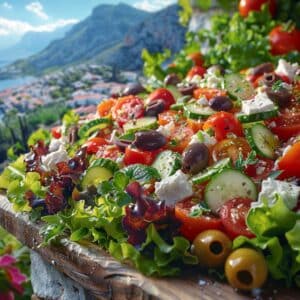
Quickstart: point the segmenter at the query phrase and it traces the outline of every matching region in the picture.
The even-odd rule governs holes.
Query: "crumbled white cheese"
[[[187,82],[191,83],[195,83],[197,85],[201,85],[199,84],[203,81],[202,77],[197,74],[193,76],[193,77],[185,79],[187,80]]]
[[[283,59],[280,59],[278,63],[278,65],[275,71],[276,74],[286,76],[292,81],[293,81],[297,71],[299,67],[298,63],[296,63],[292,64]]]
[[[193,190],[191,185],[188,180],[188,176],[179,169],[175,174],[166,178],[159,182],[155,182],[155,192],[157,196],[160,200],[164,200],[168,206],[174,206],[176,202],[191,196],[193,195]]]
[[[203,143],[207,146],[212,146],[216,144],[217,142],[215,138],[216,137],[211,136],[206,132],[204,131],[200,131],[196,133],[198,134],[193,135],[189,144],[190,145],[196,143]]]
[[[157,132],[158,132],[167,137],[169,137],[172,133],[173,129],[174,131],[175,125],[173,121],[163,126],[159,126],[157,130]]]
[[[242,108],[241,113],[248,115],[257,113],[270,111],[275,109],[275,104],[271,101],[266,93],[258,93],[254,98],[254,99],[242,101]]]
[[[272,206],[276,200],[275,196],[276,194],[280,195],[289,209],[292,209],[297,206],[298,198],[300,195],[300,187],[294,184],[287,182],[276,180],[269,178],[267,180],[263,180],[262,183],[261,192],[259,193],[258,200],[257,202],[253,202],[252,207],[256,207],[259,206],[263,203],[263,199],[267,199],[270,206]]]
[[[207,73],[206,75],[205,73],[206,87],[211,88],[221,88],[223,84],[223,78],[221,77],[216,76],[216,74],[212,73]]]
[[[50,153],[44,156],[42,156],[42,163],[46,170],[50,170],[55,169],[57,163],[62,162],[67,162],[69,159],[68,153],[67,152],[63,146],[60,146],[58,150]]]
[[[206,97],[204,96],[201,97],[201,98],[197,100],[197,103],[200,105],[204,106],[208,106],[209,103]]]
[[[49,152],[53,152],[58,150],[61,146],[64,146],[64,141],[60,138],[61,139],[57,139],[53,138],[54,139],[51,139],[49,146]]]

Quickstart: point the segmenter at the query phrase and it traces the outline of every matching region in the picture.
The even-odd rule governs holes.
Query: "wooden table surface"
[[[113,259],[110,255],[96,246],[89,243],[81,244],[71,242],[66,239],[62,239],[62,245],[58,246],[38,247],[42,240],[39,234],[40,225],[34,224],[28,221],[26,215],[14,213],[6,197],[0,194],[0,225],[19,239],[21,242],[40,254],[44,259],[52,264],[59,270],[77,282],[98,299],[117,299],[144,300],[148,299],[185,300],[205,299],[209,300],[221,298],[225,300],[235,300],[255,298],[254,296],[241,294],[234,291],[229,285],[211,280],[205,275],[201,275],[201,272],[189,271],[183,273],[181,279],[177,278],[163,279],[149,278],[144,276],[132,268],[122,264]],[[256,299],[274,299],[283,300],[300,299],[300,289],[287,289],[276,287],[272,287],[256,297]]]

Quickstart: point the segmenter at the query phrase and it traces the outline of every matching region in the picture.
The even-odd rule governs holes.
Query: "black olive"
[[[132,83],[128,84],[125,88],[122,93],[123,96],[134,95],[135,95],[145,92],[145,88],[139,83]]]
[[[147,131],[137,132],[135,135],[135,139],[132,145],[139,149],[149,151],[155,150],[160,148],[164,146],[167,142],[166,137],[160,133],[154,130],[151,130]]]
[[[218,111],[229,111],[233,108],[233,104],[230,98],[226,96],[216,96],[209,101],[209,105],[213,110]]]
[[[157,116],[157,115],[165,110],[165,101],[161,99],[156,99],[158,100],[153,100],[146,108],[145,112],[145,116]]]
[[[176,85],[181,82],[181,81],[177,74],[169,74],[165,77],[164,81],[165,85]]]
[[[292,98],[292,94],[287,89],[282,87],[277,90],[272,89],[272,87],[268,87],[266,90],[266,92],[269,98],[279,106],[282,107],[287,107],[290,102]]]
[[[262,75],[265,73],[269,73],[274,71],[274,67],[272,63],[268,62],[269,63],[264,63],[257,66],[251,69],[251,75],[257,76]]]
[[[185,96],[186,95],[193,95],[194,90],[197,88],[197,85],[193,84],[188,85],[190,86],[179,87],[178,89],[181,94]]]
[[[204,143],[194,143],[187,147],[183,154],[183,169],[188,172],[192,174],[196,174],[202,170],[207,167],[209,159],[209,151],[207,147]]]

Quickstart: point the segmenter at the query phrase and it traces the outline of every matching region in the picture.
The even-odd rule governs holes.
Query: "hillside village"
[[[52,105],[58,102],[64,102],[68,108],[72,108],[80,115],[95,111],[95,106],[103,99],[112,94],[117,94],[124,87],[125,83],[132,82],[137,80],[137,74],[133,72],[117,72],[117,74],[113,74],[115,71],[108,67],[91,64],[68,68],[62,71],[55,72],[40,78],[30,84],[13,88],[6,89],[0,92],[0,121],[8,111],[15,109],[21,113],[27,113],[34,110],[38,107]]]

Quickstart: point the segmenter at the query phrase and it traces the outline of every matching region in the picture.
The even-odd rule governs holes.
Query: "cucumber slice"
[[[274,134],[265,126],[261,124],[256,124],[251,128],[246,129],[246,137],[249,143],[253,149],[254,150],[260,155],[267,158],[274,159],[275,159],[276,155],[275,154],[275,149],[277,148],[278,144],[278,140]]]
[[[108,159],[101,158],[92,162],[91,166],[88,168],[83,178],[81,183],[83,188],[87,188],[89,186],[96,186],[100,184],[101,182],[109,180],[113,175],[113,173],[119,169],[118,165],[113,161]]]
[[[176,104],[172,104],[170,107],[170,109],[175,110],[179,110],[183,109],[184,105],[183,103],[174,103]]]
[[[256,122],[272,118],[277,116],[278,114],[278,107],[277,107],[273,110],[265,112],[261,112],[248,115],[242,114],[237,114],[236,116],[240,122],[244,123],[255,122]]]
[[[225,76],[225,78],[224,85],[225,83],[225,88],[228,92],[228,93],[233,99],[242,100],[246,100],[250,99],[255,96],[255,91],[253,87],[251,85],[244,77],[239,74],[229,74]]]
[[[133,133],[139,131],[154,129],[156,129],[158,125],[156,117],[144,117],[136,120],[132,120],[124,124],[123,128],[126,134],[127,133]]]
[[[224,169],[221,173],[217,174],[212,178],[210,182],[206,187],[204,197],[206,202],[213,212],[217,213],[221,206],[229,200],[239,197],[252,199],[254,202],[257,198],[257,191],[256,186],[252,180],[241,172],[237,170],[229,169]]]
[[[92,133],[98,130],[103,129],[109,126],[112,122],[110,119],[106,118],[98,118],[100,119],[95,119],[88,122],[81,126],[78,132],[79,137],[82,138],[90,136]]]
[[[160,175],[162,179],[172,175],[179,169],[181,168],[181,163],[182,159],[180,155],[180,154],[177,153],[170,150],[166,150],[166,151],[161,152],[157,157],[152,165],[158,172]]]
[[[208,106],[202,106],[194,102],[195,103],[189,103],[184,106],[184,111],[187,118],[194,119],[205,119],[217,112],[215,111]]]
[[[193,176],[191,179],[192,183],[195,184],[199,184],[205,182],[209,180],[216,174],[222,171],[223,169],[232,167],[231,166],[231,159],[229,158],[224,158],[205,170],[205,171]]]
[[[166,88],[171,92],[175,100],[177,101],[177,99],[181,98],[183,96],[181,92],[174,86],[170,85],[169,84]]]

